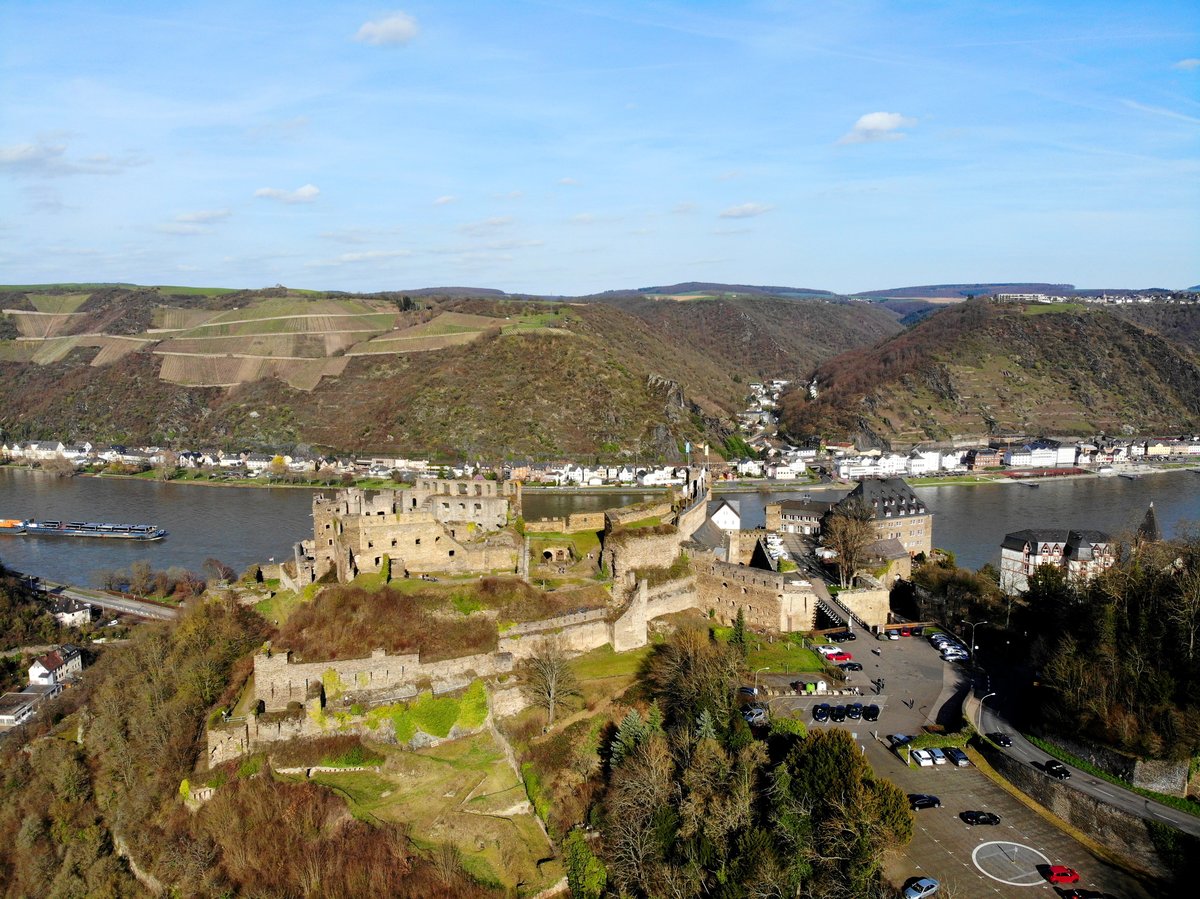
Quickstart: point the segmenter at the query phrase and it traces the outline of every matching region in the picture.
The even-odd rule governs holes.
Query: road
[[[173,620],[179,617],[179,611],[162,605],[115,596],[99,591],[42,581],[40,585],[43,592],[53,596],[64,596],[108,610],[154,620]]]
[[[1140,818],[1167,823],[1191,835],[1200,837],[1200,818],[1146,798],[1134,792],[1067,765],[1072,775],[1063,784]],[[995,708],[986,702],[982,704],[982,713],[979,701],[973,698],[966,702],[973,720],[982,722],[983,733],[1006,732],[1012,739],[1013,746],[1000,750],[1012,758],[1041,769],[1050,756],[1024,739],[1002,716]]]

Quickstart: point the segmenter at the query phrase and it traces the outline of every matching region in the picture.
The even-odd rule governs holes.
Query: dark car
[[[846,720],[847,710],[845,706],[841,705],[836,705],[830,711],[830,719],[834,722],[842,722]]]
[[[863,706],[862,704],[857,702],[846,706],[846,715],[851,720],[860,720],[862,716]]]
[[[1002,732],[993,732],[986,735],[992,742],[1001,747],[1006,748],[1013,746],[1011,737],[1007,734]]]
[[[1060,762],[1056,760],[1048,760],[1044,766],[1045,773],[1050,776],[1060,780],[1064,780],[1070,778],[1070,771]]]
[[[980,825],[999,825],[1001,821],[1000,816],[994,813],[983,811],[973,810],[969,810],[962,813],[960,816],[963,821],[969,825],[973,826]]]
[[[877,705],[872,704],[864,707],[862,711],[862,718],[864,721],[873,722],[878,720],[881,711]]]
[[[843,641],[853,641],[857,639],[857,635],[853,632],[847,631],[837,635],[835,639],[840,642]]]
[[[813,720],[821,722],[826,721],[830,718],[831,707],[826,703],[821,703],[814,706],[812,710]]]
[[[837,667],[843,670],[852,672],[861,671],[863,670],[863,664],[851,661],[849,662],[843,662],[837,665]]]
[[[917,810],[941,807],[940,799],[936,796],[925,794],[907,794],[911,810]]]

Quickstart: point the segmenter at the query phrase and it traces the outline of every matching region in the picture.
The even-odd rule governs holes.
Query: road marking
[[[1021,870],[1026,867],[1018,857],[1022,850],[1041,859],[1041,863],[1050,864],[1050,859],[1041,852],[1023,844],[1005,841],[993,841],[980,844],[972,853],[972,860],[978,870],[986,876],[998,882],[1017,887],[1026,887],[1042,885],[1045,881],[1037,870],[1037,863],[1028,864],[1029,871]],[[1007,862],[1007,866],[1016,872],[1013,876],[1021,877],[1021,880],[1006,879],[990,872],[980,861],[985,862],[994,859],[1002,858]]]

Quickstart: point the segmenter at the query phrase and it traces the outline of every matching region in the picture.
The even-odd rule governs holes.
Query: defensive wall
[[[604,528],[608,530],[614,530],[634,522],[650,518],[658,518],[664,522],[673,521],[675,516],[675,507],[670,500],[646,504],[637,504],[608,510],[604,512],[605,523]]]
[[[678,557],[683,540],[682,533],[672,526],[669,533],[657,533],[654,529],[640,528],[615,532],[606,534],[600,561],[613,578],[619,581],[629,572],[639,568],[669,566]]]
[[[564,517],[526,520],[525,529],[527,533],[566,533],[599,532],[605,529],[606,516],[604,511],[585,512],[573,513]]]
[[[872,577],[860,575],[859,580],[862,586],[840,590],[836,595],[837,601],[856,616],[861,622],[874,629],[885,625],[889,622],[890,599],[890,591]]]
[[[726,626],[733,623],[740,607],[747,625],[755,629],[770,632],[806,631],[815,628],[818,596],[811,583],[794,574],[784,574],[722,561],[709,554],[698,554],[692,560],[698,606],[702,611],[712,610],[717,620]]]
[[[437,693],[440,683],[456,683],[471,673],[481,678],[512,672],[514,658],[506,652],[483,653],[452,659],[423,663],[418,653],[391,655],[377,648],[368,657],[316,662],[294,662],[290,651],[275,652],[261,651],[254,656],[254,697],[268,711],[285,709],[289,702],[305,702],[314,686],[322,688],[329,699],[362,695],[368,696],[407,687],[415,694],[418,683],[430,682]]]

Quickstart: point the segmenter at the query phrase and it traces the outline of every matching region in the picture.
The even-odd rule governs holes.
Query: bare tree
[[[522,688],[531,703],[547,712],[547,728],[553,727],[556,711],[568,704],[571,699],[581,695],[577,680],[559,641],[548,639],[543,641],[527,664],[524,683]]]
[[[876,539],[872,511],[862,503],[852,502],[838,507],[831,512],[823,528],[823,541],[827,547],[837,553],[837,564],[841,587],[845,588],[851,585],[863,561],[866,547]]]

